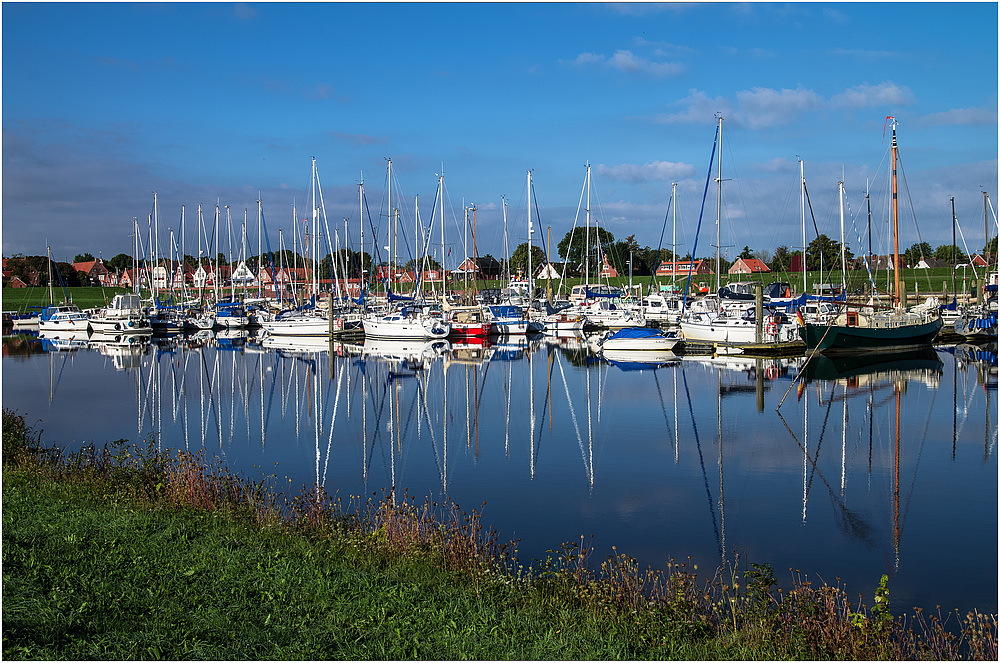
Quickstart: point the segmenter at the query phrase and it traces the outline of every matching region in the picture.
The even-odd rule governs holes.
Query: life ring
[[[768,334],[775,335],[777,334],[778,326],[775,322],[769,322],[766,326],[766,330]]]
[[[334,321],[334,330],[337,331],[341,331],[343,328],[343,319],[341,318],[336,318]]]
[[[777,367],[771,366],[765,369],[765,377],[771,380],[777,379],[778,375]]]

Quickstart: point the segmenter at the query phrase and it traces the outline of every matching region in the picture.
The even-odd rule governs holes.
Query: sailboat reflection
[[[928,387],[927,393],[936,394],[944,364],[935,350],[927,348],[907,352],[828,357],[821,355],[813,356],[805,365],[805,380],[800,386],[799,397],[803,402],[803,430],[801,442],[778,411],[778,417],[803,453],[803,502],[802,519],[805,526],[808,501],[814,478],[818,477],[829,493],[837,527],[851,538],[871,547],[876,545],[874,526],[861,515],[847,506],[849,402],[862,397],[868,434],[868,473],[870,482],[872,467],[874,421],[880,409],[892,402],[892,487],[891,492],[893,571],[899,570],[902,531],[912,488],[904,499],[901,493],[901,464],[902,460],[901,427],[902,397],[911,381]],[[828,431],[836,428],[828,426],[834,403],[842,404],[840,471],[839,490],[834,487],[820,468],[820,451]],[[808,419],[810,400],[808,382],[814,386],[816,399],[825,410],[819,437],[814,452],[810,449],[808,438],[810,430]],[[913,475],[915,479],[927,433],[927,425],[925,421],[922,438],[908,435],[907,439],[914,443]],[[876,394],[887,389],[892,390],[889,398],[877,399]],[[858,434],[865,429],[863,421]],[[823,396],[826,386],[830,392]]]

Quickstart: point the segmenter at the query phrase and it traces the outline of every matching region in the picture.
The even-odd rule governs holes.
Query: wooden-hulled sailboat
[[[906,312],[899,305],[900,280],[899,273],[897,173],[897,143],[895,118],[890,115],[887,119],[892,128],[891,154],[892,217],[893,229],[893,266],[895,277],[894,311],[868,313],[849,308],[837,316],[832,324],[813,324],[807,322],[800,327],[799,332],[808,349],[816,349],[825,353],[850,352],[871,352],[894,351],[930,346],[944,324],[936,310]]]

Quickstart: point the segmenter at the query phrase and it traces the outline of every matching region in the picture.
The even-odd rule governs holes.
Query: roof
[[[764,272],[769,272],[771,271],[763,261],[755,258],[739,258],[730,269],[730,273],[733,273],[740,264],[744,265],[751,273]]]

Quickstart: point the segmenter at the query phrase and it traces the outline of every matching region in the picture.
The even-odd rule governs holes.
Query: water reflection
[[[158,446],[219,454],[236,471],[255,476],[274,474],[292,492],[314,483],[343,496],[383,493],[450,497],[462,506],[489,503],[485,517],[504,536],[517,536],[528,561],[563,542],[594,533],[598,546],[616,545],[655,567],[688,554],[710,567],[733,560],[733,550],[749,550],[754,559],[850,580],[861,590],[888,571],[902,605],[951,604],[995,611],[996,547],[996,345],[952,347],[917,353],[845,360],[732,356],[666,356],[601,359],[583,334],[512,340],[346,343],[203,333],[193,337],[4,340],[4,405],[44,420],[45,439],[83,443],[123,437],[153,438]],[[108,398],[117,405],[112,412],[101,408]]]

